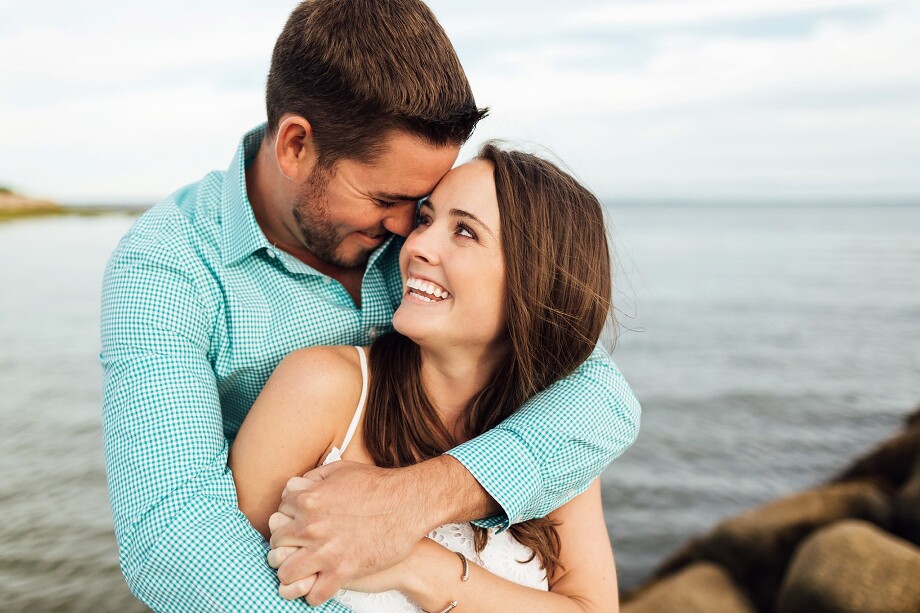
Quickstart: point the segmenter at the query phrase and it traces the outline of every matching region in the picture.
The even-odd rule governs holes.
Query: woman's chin
[[[419,336],[424,337],[424,333],[422,329],[424,326],[420,325],[419,318],[417,313],[407,313],[408,310],[400,306],[395,312],[392,321],[394,330],[404,336],[418,343]]]

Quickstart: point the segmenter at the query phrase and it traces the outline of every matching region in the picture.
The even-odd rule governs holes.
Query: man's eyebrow
[[[496,236],[493,230],[479,218],[473,214],[467,211],[460,209],[454,208],[449,210],[449,215],[466,219],[472,220],[482,227],[494,238]],[[434,210],[435,208],[434,204],[429,197],[420,202],[420,206],[426,206]]]
[[[412,195],[392,193],[377,193],[376,198],[389,201],[410,201],[417,202],[423,198],[428,194],[416,195]]]

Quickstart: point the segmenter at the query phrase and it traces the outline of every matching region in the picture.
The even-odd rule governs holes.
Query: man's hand
[[[272,552],[268,561],[278,568],[281,595],[288,599],[305,596],[310,604],[316,606],[332,597],[340,587],[353,580],[386,569],[407,557],[419,541],[429,530],[426,509],[420,507],[420,490],[426,489],[414,467],[385,469],[358,463],[342,461],[312,470],[302,478],[291,478],[284,491],[279,511],[270,521]]]
[[[279,593],[289,599],[305,596],[310,604],[315,606],[331,598],[342,586],[400,563],[429,531],[444,523],[471,520],[500,512],[498,506],[461,463],[445,454],[406,468],[386,469],[348,461],[341,461],[310,471],[302,478],[291,478],[285,488],[279,510],[270,520],[271,542],[270,564],[278,569]]]

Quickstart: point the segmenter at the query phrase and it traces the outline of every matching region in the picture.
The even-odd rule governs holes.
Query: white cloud
[[[78,100],[50,102],[32,107],[0,108],[5,123],[0,148],[4,176],[0,183],[12,183],[32,194],[79,202],[110,201],[151,202],[217,168],[225,168],[243,131],[263,120],[264,109],[261,97],[247,93],[232,93],[216,91],[206,86],[189,87],[84,97]]]
[[[892,0],[707,0],[679,1],[670,0],[661,2],[608,3],[577,9],[562,22],[569,27],[605,27],[622,28],[648,26],[698,25],[743,20],[754,20],[775,17],[785,17],[844,9],[858,9],[888,7],[897,3]]]
[[[470,11],[468,3],[434,2],[435,11],[442,19],[449,34],[455,37],[467,37],[481,41],[487,39],[500,43],[495,37],[526,33],[535,38],[581,32],[587,30],[626,34],[651,30],[709,26],[728,23],[751,22],[774,18],[790,18],[844,11],[876,11],[907,10],[912,2],[907,0],[634,0],[629,2],[583,2],[562,8],[556,3],[535,7],[523,2],[482,3]]]
[[[920,57],[920,21],[903,19],[901,15],[893,15],[867,26],[829,23],[819,27],[807,38],[764,38],[669,36],[661,40],[658,51],[641,66],[606,70],[572,68],[571,64],[561,64],[558,58],[573,57],[584,49],[577,44],[567,50],[562,44],[505,53],[488,66],[478,66],[474,74],[477,96],[488,103],[495,100],[531,118],[551,118],[561,112],[608,113],[657,110],[747,96],[794,92],[870,88],[907,83],[920,84],[920,63],[906,59]]]
[[[283,25],[283,17],[276,16],[269,18],[264,15],[207,15],[195,13],[183,15],[183,21],[172,22],[147,16],[125,9],[114,24],[92,23],[81,28],[67,29],[38,24],[28,26],[0,38],[0,57],[15,59],[0,66],[0,82],[8,86],[39,81],[56,83],[65,86],[76,84],[81,86],[126,85],[164,74],[197,70],[204,74],[207,67],[216,64],[231,64],[249,60],[263,61],[266,67],[274,40]]]
[[[834,192],[899,190],[919,194],[920,128],[915,111],[920,95],[920,17],[915,3],[874,0],[698,0],[588,4],[570,8],[547,2],[494,4],[474,0],[463,4],[436,2],[433,6],[459,50],[480,103],[490,105],[494,112],[477,133],[476,143],[488,135],[530,140],[550,146],[601,194],[674,194]],[[42,17],[42,6],[13,1],[0,4],[0,179],[30,192],[68,200],[144,199],[159,196],[228,162],[240,134],[263,118],[263,86],[273,42],[294,2],[253,5],[245,2],[139,5],[98,0],[79,5],[63,4],[53,20]],[[788,17],[805,19],[798,31],[748,34],[745,28],[701,26]],[[61,11],[85,13],[78,24]]]

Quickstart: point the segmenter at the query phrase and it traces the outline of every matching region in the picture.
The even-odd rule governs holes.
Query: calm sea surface
[[[856,456],[896,430],[905,414],[920,402],[920,207],[734,208],[680,207],[611,207],[620,264],[618,306],[621,329],[614,357],[644,403],[642,432],[636,445],[610,467],[603,478],[607,519],[623,586],[635,585],[670,551],[723,518],[766,500],[823,482]],[[118,572],[101,451],[98,345],[98,297],[103,267],[109,252],[134,220],[130,217],[50,218],[0,223],[0,492],[0,610],[140,611]]]

